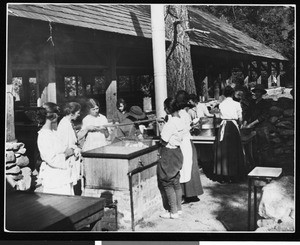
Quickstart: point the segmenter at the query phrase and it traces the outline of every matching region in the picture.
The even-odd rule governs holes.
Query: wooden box
[[[123,141],[116,143],[81,153],[84,158],[84,164],[85,187],[92,189],[122,190],[129,190],[129,186],[128,173],[133,170],[139,167],[146,166],[157,161],[158,159],[158,146],[150,141],[143,142],[143,146],[136,144],[138,143],[129,145],[127,141]],[[132,182],[133,186],[137,183],[144,180],[149,179],[156,174],[156,165],[143,171],[139,174],[133,175]]]

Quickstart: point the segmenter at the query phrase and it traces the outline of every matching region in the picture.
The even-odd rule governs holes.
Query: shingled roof
[[[122,34],[134,36],[138,36],[147,38],[151,38],[151,22],[150,5],[140,5],[100,4],[64,4],[8,4],[8,15],[18,17],[69,25]],[[287,60],[284,56],[266,46],[234,28],[230,25],[221,21],[221,20],[196,8],[189,6],[190,23],[190,27],[210,32],[209,34],[205,34],[198,32],[190,32],[191,45],[223,50],[254,56],[278,60]]]

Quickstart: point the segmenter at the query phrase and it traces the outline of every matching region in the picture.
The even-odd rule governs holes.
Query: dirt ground
[[[248,207],[248,185],[247,180],[241,183],[227,183],[223,184],[213,181],[206,176],[201,168],[199,172],[204,191],[203,195],[199,196],[200,201],[182,205],[183,213],[179,219],[163,219],[158,216],[163,209],[159,210],[155,213],[136,224],[135,231],[140,232],[172,232],[176,231],[185,232],[213,232],[236,231],[247,231]],[[293,158],[286,158],[282,159],[278,158],[278,162],[272,166],[275,167],[283,167],[283,175],[294,175],[294,169]],[[118,230],[122,232],[122,227]]]

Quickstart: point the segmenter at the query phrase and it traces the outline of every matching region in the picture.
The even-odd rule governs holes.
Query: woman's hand
[[[74,154],[76,158],[80,157],[81,153],[81,149],[78,147],[77,146],[74,150]]]
[[[143,140],[143,136],[144,135],[140,134],[137,136],[138,140]]]
[[[67,160],[70,156],[74,155],[74,149],[72,148],[67,148],[64,153]]]
[[[99,127],[90,125],[86,127],[86,130],[89,132],[93,132],[97,131],[97,128]]]
[[[106,138],[109,136],[109,133],[107,128],[104,128],[100,127],[99,126],[98,131],[104,134]]]

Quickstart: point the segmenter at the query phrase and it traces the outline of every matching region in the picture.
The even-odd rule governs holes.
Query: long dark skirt
[[[213,168],[214,179],[220,181],[239,181],[244,179],[246,175],[246,170],[245,159],[243,151],[241,139],[239,131],[235,125],[232,121],[227,121],[224,129],[224,134],[223,139],[224,140],[220,141],[221,133],[221,127],[218,133],[214,143],[214,170]]]
[[[193,155],[193,159],[192,168],[191,177],[190,181],[185,183],[181,183],[182,192],[183,196],[188,197],[195,197],[203,194],[203,190],[200,178],[200,174],[199,170],[197,153],[196,149],[192,141],[191,140]]]

